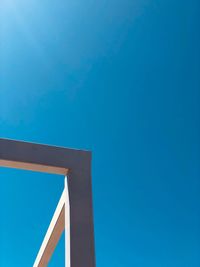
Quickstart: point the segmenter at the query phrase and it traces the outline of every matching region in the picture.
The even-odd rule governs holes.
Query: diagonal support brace
[[[67,179],[65,176],[65,187],[53,216],[48,229],[45,236],[39,251],[35,261],[33,267],[46,267],[48,264],[54,251],[63,231],[66,230],[65,233],[65,240],[66,254],[65,252],[66,257],[65,262],[66,260],[66,267],[70,267],[70,230],[69,223],[70,225],[69,214],[69,201],[68,192]]]

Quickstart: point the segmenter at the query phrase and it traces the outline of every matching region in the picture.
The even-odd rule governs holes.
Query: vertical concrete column
[[[83,168],[78,168],[70,170],[68,174],[68,187],[69,193],[70,215],[70,243],[71,267],[95,267],[94,235],[93,217],[92,196],[91,171],[91,153],[88,152],[87,156],[82,163]]]

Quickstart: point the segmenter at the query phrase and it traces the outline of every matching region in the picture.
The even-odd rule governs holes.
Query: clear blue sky
[[[43,0],[5,0],[0,2],[0,136],[10,138],[76,148],[93,150],[93,184],[96,254],[97,267],[200,267],[200,261],[200,111],[200,36],[199,1],[171,0],[105,0],[101,1]],[[0,267],[26,267],[32,265],[63,188],[64,178],[52,175],[5,169],[1,168],[0,175],[1,182],[0,191]],[[64,266],[64,241],[62,238],[49,266]]]

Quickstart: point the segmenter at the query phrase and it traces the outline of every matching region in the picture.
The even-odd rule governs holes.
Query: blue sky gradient
[[[200,261],[200,124],[200,36],[199,1],[145,0],[106,0],[100,1],[40,0],[3,0],[0,9],[0,133],[2,137],[76,148],[93,150],[93,187],[95,230],[96,256],[97,267],[200,267]],[[0,232],[0,267],[25,267],[32,265],[64,186],[63,177],[54,175],[28,172],[1,168],[0,205],[1,209]],[[62,238],[49,266],[64,266],[64,239]]]

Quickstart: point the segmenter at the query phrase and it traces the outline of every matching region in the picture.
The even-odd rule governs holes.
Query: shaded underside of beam
[[[49,166],[40,164],[36,164],[32,163],[22,162],[7,160],[1,160],[0,158],[0,166],[3,167],[13,168],[26,170],[40,172],[44,172],[54,174],[66,175],[68,172],[68,168],[57,167],[53,166]]]

